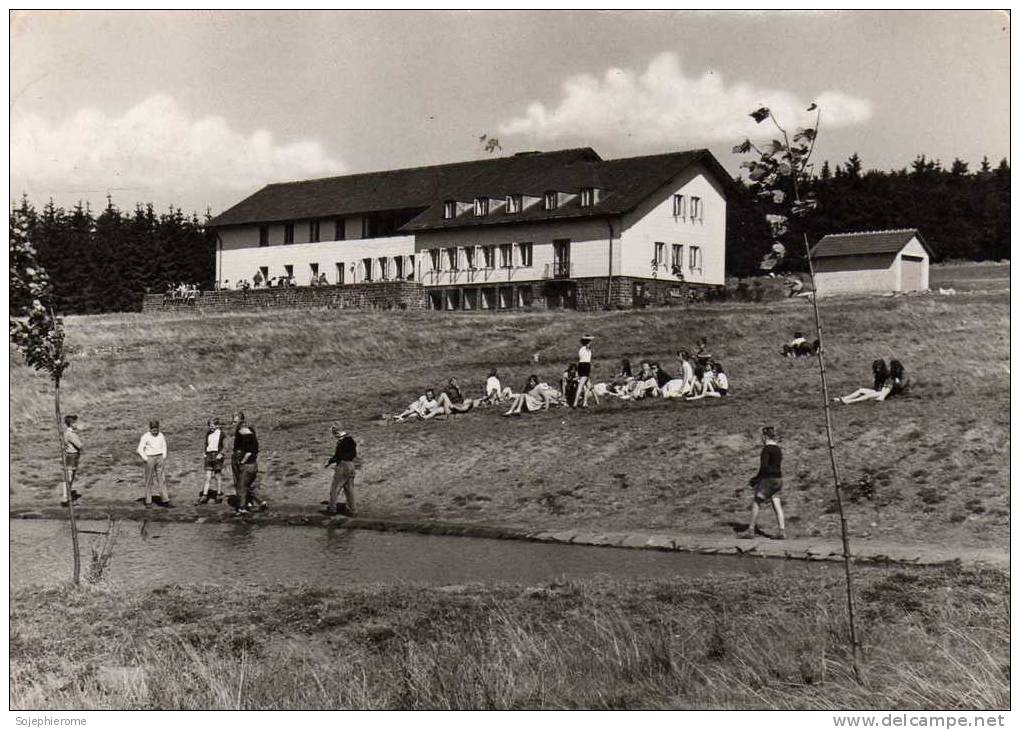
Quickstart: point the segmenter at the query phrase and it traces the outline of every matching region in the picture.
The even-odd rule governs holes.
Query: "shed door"
[[[903,255],[901,263],[901,273],[902,291],[916,291],[922,289],[924,260],[922,257]]]

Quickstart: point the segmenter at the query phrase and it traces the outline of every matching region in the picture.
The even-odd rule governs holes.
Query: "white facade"
[[[312,221],[219,228],[220,246],[217,256],[217,280],[232,287],[241,279],[252,280],[257,270],[266,278],[293,275],[296,285],[307,285],[314,274],[324,274],[329,284],[351,284],[407,277],[413,271],[414,280],[428,287],[443,287],[542,281],[557,278],[583,279],[613,276],[723,286],[725,275],[726,201],[720,184],[700,165],[695,165],[648,197],[634,211],[620,215],[431,230],[409,235],[362,238],[362,218],[352,215],[343,220],[345,240],[336,240],[336,219],[318,220],[319,242],[309,242]],[[540,204],[540,198],[528,199],[524,205]]]

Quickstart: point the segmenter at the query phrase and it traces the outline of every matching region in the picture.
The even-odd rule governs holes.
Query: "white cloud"
[[[259,130],[247,135],[232,129],[224,118],[217,116],[191,118],[170,96],[158,94],[145,99],[119,116],[109,116],[95,109],[83,109],[57,124],[35,114],[22,115],[12,120],[11,139],[12,194],[27,191],[32,198],[53,197],[60,202],[81,199],[101,200],[109,190],[120,203],[147,201],[203,209],[210,204],[214,210],[237,201],[240,194],[270,182],[343,173],[345,165],[330,156],[316,140],[278,143],[269,131]]]
[[[756,135],[756,124],[747,114],[762,105],[769,107],[792,127],[804,120],[803,110],[814,100],[823,110],[823,127],[844,127],[864,122],[871,117],[871,104],[866,100],[836,91],[825,91],[810,99],[800,98],[791,92],[757,87],[738,82],[727,86],[718,74],[709,72],[698,78],[686,76],[676,53],[666,52],[654,57],[645,71],[639,75],[629,70],[609,68],[601,79],[587,74],[570,77],[563,84],[563,96],[556,107],[549,109],[541,103],[530,103],[524,115],[510,120],[500,126],[500,135],[524,136],[543,141],[568,139],[581,141],[618,140],[623,136],[637,145],[650,146],[658,145],[685,146],[731,141],[735,144],[745,137]]]

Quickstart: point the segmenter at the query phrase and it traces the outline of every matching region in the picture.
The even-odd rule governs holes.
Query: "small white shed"
[[[929,267],[932,251],[916,228],[894,230],[833,234],[823,237],[811,250],[816,289],[820,295],[846,293],[884,293],[928,290],[929,284]]]

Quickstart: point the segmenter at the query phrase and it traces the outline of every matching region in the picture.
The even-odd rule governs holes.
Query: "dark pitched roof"
[[[827,235],[817,242],[811,250],[812,258],[855,255],[882,254],[896,254],[916,236],[931,257],[933,252],[916,228],[860,232]]]
[[[526,153],[508,157],[295,182],[271,184],[210,220],[211,227],[331,217],[387,210],[419,211],[401,230],[409,231],[615,214],[632,210],[638,203],[692,164],[701,163],[710,169],[725,187],[733,181],[707,149],[604,161],[591,147],[539,153]],[[500,198],[517,193],[540,196],[546,191],[578,192],[584,186],[602,190],[598,204],[581,209],[578,199],[546,212],[539,203],[517,214],[494,213],[483,218],[467,214],[453,219],[443,219],[444,200],[471,201],[476,197]]]

